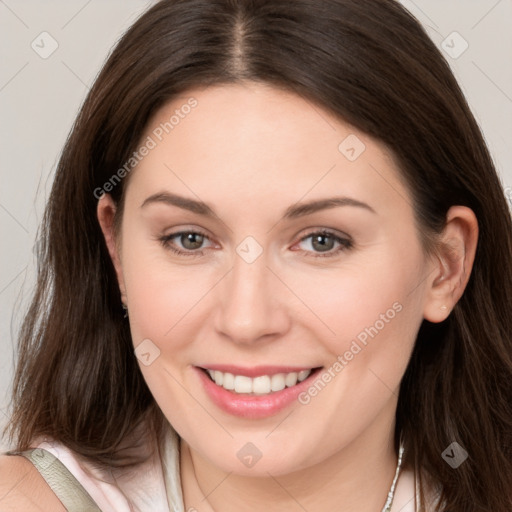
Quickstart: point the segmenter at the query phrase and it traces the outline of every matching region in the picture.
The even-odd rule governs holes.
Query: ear
[[[462,295],[469,279],[474,261],[478,239],[478,222],[474,213],[470,208],[463,206],[452,206],[447,213],[446,224],[441,237],[441,241],[428,282],[426,299],[424,306],[424,318],[429,321],[437,323],[445,320]]]
[[[116,239],[114,228],[114,219],[117,207],[110,194],[104,193],[98,201],[97,210],[97,215],[100,226],[116,273],[121,295],[122,302],[126,304],[126,293],[124,279],[121,262],[120,251],[120,240]]]

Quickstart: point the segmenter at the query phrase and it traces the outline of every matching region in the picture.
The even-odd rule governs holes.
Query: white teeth
[[[214,374],[214,379],[217,385],[222,386],[223,384],[223,373],[219,371],[215,371]]]
[[[215,383],[225,389],[234,391],[236,393],[241,393],[248,394],[252,393],[261,395],[282,390],[286,387],[291,387],[304,380],[311,374],[312,370],[303,370],[299,372],[283,373],[276,374],[271,376],[265,375],[252,378],[240,375],[234,375],[230,373],[224,373],[217,370],[207,370],[210,376]]]
[[[272,376],[271,381],[271,387],[272,391],[279,391],[285,388],[285,374],[279,373],[281,374],[276,374]]]
[[[311,370],[303,370],[298,373],[298,377],[297,377],[299,382],[301,382],[307,378],[311,372]]]
[[[260,376],[252,379],[252,392],[259,394],[268,394],[271,390],[271,381],[270,377],[265,375],[266,376]]]
[[[286,386],[289,387],[293,386],[297,383],[297,379],[298,375],[296,372],[293,372],[286,375],[285,382]]]
[[[234,375],[230,373],[224,373],[223,382],[222,386],[226,389],[229,390],[235,390]]]
[[[235,392],[240,393],[251,393],[252,391],[252,380],[250,377],[238,375],[234,377],[234,388]]]

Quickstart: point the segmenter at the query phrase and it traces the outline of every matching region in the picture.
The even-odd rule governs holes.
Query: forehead
[[[395,208],[410,209],[408,194],[401,183],[397,168],[391,154],[385,146],[317,105],[293,93],[264,84],[247,83],[192,89],[175,98],[159,110],[149,122],[141,141],[152,147],[133,170],[131,193],[140,197],[164,189],[220,201],[256,201],[271,197],[273,202],[292,203],[302,198],[309,199],[337,194],[352,195],[361,200]]]

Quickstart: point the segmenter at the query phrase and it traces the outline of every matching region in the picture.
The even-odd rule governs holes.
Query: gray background
[[[4,426],[8,411],[9,392],[13,366],[16,333],[34,285],[35,260],[32,249],[60,151],[81,103],[112,46],[126,29],[152,2],[137,0],[26,1],[0,0],[0,51],[2,64],[0,78],[0,152],[1,158],[0,185],[0,235],[2,242],[0,273],[0,427]],[[483,131],[505,189],[512,185],[512,0],[402,0],[403,4],[423,23],[432,39],[447,58]],[[0,440],[0,449],[6,448],[6,442]],[[53,45],[59,47],[47,57]]]

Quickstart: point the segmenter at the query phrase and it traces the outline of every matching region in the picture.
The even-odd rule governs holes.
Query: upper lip
[[[212,364],[205,364],[198,367],[207,370],[216,370],[225,373],[230,373],[234,375],[238,375],[250,377],[252,378],[265,375],[269,375],[270,376],[281,373],[286,373],[299,372],[305,370],[313,370],[319,366],[280,366],[264,365],[249,367],[245,367],[234,365]]]

